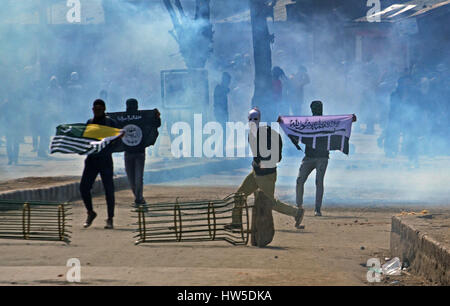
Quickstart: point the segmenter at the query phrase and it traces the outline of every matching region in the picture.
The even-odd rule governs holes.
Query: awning
[[[364,23],[368,22],[373,24],[375,20],[378,22],[396,22],[426,14],[436,9],[441,8],[450,4],[450,0],[442,1],[444,0],[413,0],[408,2],[400,4],[393,4],[379,12],[375,13],[371,15],[362,17],[353,21],[358,22]]]

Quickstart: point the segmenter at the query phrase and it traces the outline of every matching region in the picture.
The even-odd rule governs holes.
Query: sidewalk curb
[[[450,285],[450,253],[448,249],[425,233],[418,230],[402,221],[401,219],[393,215],[391,228],[390,247],[391,255],[399,257],[403,263],[407,260],[414,271],[420,275],[424,276],[429,280],[446,286]]]
[[[164,169],[152,170],[144,172],[144,184],[167,182],[188,177],[199,176],[223,169],[227,170],[245,166],[247,163],[241,159],[235,159],[233,160],[228,160],[212,161],[203,163]],[[81,182],[72,182],[60,185],[44,188],[34,188],[12,191],[0,192],[0,200],[36,201],[68,202],[81,199],[79,188]],[[119,175],[114,178],[115,191],[123,190],[129,188],[128,180],[126,175]],[[98,195],[103,193],[103,186],[101,180],[97,178],[91,191],[93,196]]]

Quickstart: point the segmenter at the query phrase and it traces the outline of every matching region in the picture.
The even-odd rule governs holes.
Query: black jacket
[[[269,152],[272,148],[271,137],[272,133],[277,134],[274,136],[278,136],[279,154],[278,158],[275,162],[280,162],[282,158],[282,140],[280,134],[275,131],[272,131],[270,126],[262,126],[258,128],[257,137],[257,151],[256,156],[254,156],[252,165],[256,175],[266,175],[270,174],[275,173],[277,168],[275,163],[274,167],[266,168],[261,168],[260,165],[261,161],[267,161],[271,160],[271,155],[266,157],[262,157],[259,149],[260,147],[260,132],[262,128],[267,129],[267,149]]]

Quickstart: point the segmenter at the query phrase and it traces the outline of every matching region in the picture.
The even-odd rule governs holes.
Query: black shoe
[[[93,221],[97,216],[97,215],[93,210],[92,212],[88,212],[88,216],[86,220],[86,221],[83,226],[85,227],[83,228],[87,228],[91,225]]]
[[[314,214],[316,215],[314,216],[322,216],[322,215],[320,211],[321,210],[315,210]]]
[[[113,226],[113,219],[111,218],[106,220],[106,224],[104,228],[107,229],[111,229],[115,228]]]
[[[303,208],[299,208],[296,216],[295,217],[295,227],[299,229],[304,229],[304,226],[301,225],[302,219],[303,221],[304,214],[304,210]]]

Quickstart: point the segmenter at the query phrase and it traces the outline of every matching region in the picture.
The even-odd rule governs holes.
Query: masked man
[[[299,229],[303,218],[304,212],[303,208],[298,208],[284,203],[274,198],[276,178],[277,178],[277,163],[281,161],[282,155],[282,143],[281,136],[275,131],[268,126],[260,126],[261,111],[257,108],[254,108],[249,111],[248,117],[250,128],[249,141],[254,158],[252,164],[253,170],[244,180],[236,193],[242,193],[247,197],[259,189],[268,197],[273,200],[273,209],[277,212],[291,216],[295,218],[295,226]],[[240,227],[242,208],[236,207],[233,211],[231,228],[235,228]]]

